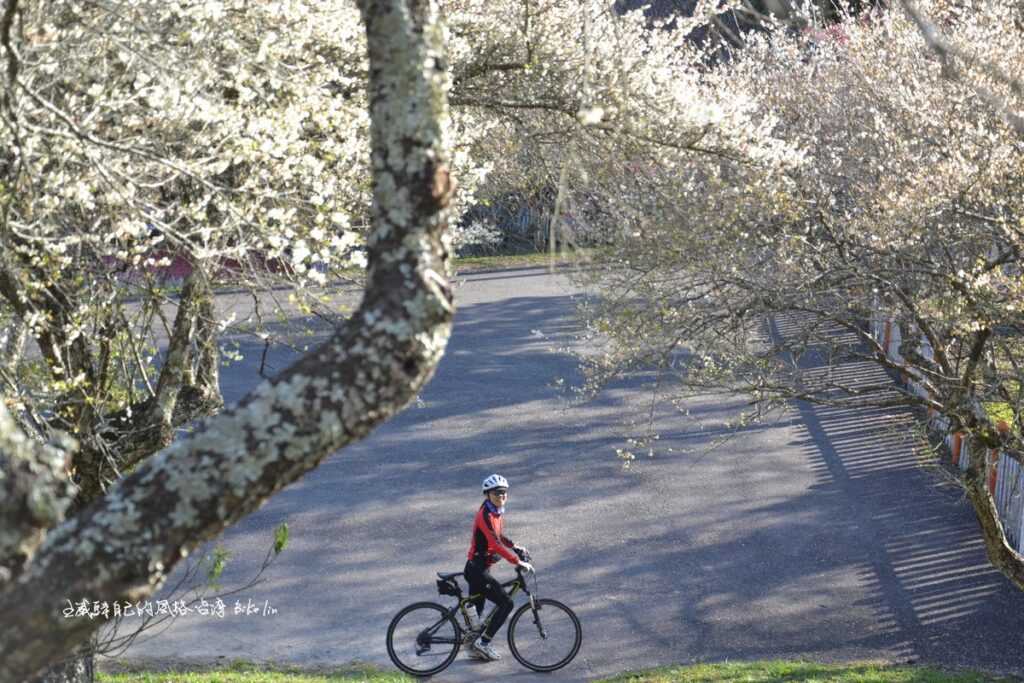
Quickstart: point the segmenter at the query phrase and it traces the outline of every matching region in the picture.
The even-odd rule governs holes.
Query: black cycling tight
[[[493,638],[511,612],[514,606],[514,602],[507,594],[500,584],[482,564],[469,560],[466,565],[464,572],[471,594],[481,593],[482,595],[474,602],[479,614],[482,610],[485,598],[497,604],[497,609],[487,629],[486,636],[489,639]]]

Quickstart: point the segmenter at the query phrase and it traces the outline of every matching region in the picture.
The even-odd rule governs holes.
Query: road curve
[[[771,424],[748,430],[715,453],[703,450],[737,406],[714,396],[691,403],[688,423],[660,408],[654,416],[665,452],[623,472],[614,454],[629,420],[645,413],[649,396],[640,377],[621,382],[590,403],[569,407],[553,382],[577,380],[574,360],[561,348],[574,345],[573,285],[539,268],[468,274],[457,292],[459,308],[448,353],[418,406],[409,409],[364,441],[335,455],[226,534],[223,542],[234,556],[222,581],[227,588],[251,575],[270,545],[272,528],[284,520],[291,526],[291,544],[259,585],[230,598],[225,618],[185,615],[158,638],[134,645],[120,661],[220,661],[241,658],[315,666],[362,660],[389,667],[383,636],[392,614],[409,602],[433,598],[433,572],[462,569],[482,477],[499,471],[512,481],[507,534],[532,549],[542,592],[574,607],[584,623],[584,645],[576,661],[559,673],[539,677],[516,665],[501,640],[502,662],[482,664],[461,656],[437,681],[470,681],[502,675],[518,681],[578,681],[659,664],[786,657],[830,661],[861,659],[922,662],[1024,673],[1021,620],[1024,596],[987,565],[969,506],[935,472],[921,468],[906,438],[910,416],[798,406]],[[229,403],[253,387],[260,350],[243,346],[247,359],[223,372],[224,394]],[[278,610],[274,615],[234,615],[235,599]],[[283,367],[289,356],[282,352],[269,356],[271,367]]]

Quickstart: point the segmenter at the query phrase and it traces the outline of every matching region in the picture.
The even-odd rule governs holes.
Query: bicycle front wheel
[[[537,672],[549,672],[565,667],[576,655],[581,647],[582,629],[579,620],[570,608],[553,599],[537,599],[532,607],[528,602],[513,615],[508,627],[508,641],[511,653],[524,666]]]
[[[407,606],[394,617],[388,627],[386,642],[388,654],[394,664],[404,672],[414,676],[431,676],[443,670],[456,658],[461,645],[461,629],[443,606],[428,601]]]

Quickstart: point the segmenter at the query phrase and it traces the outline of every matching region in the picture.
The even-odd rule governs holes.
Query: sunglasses
[[[501,496],[506,496],[508,495],[508,491],[506,490],[491,490],[490,493]]]

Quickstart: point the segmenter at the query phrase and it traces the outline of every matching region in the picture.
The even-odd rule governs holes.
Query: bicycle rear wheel
[[[513,656],[524,666],[537,672],[550,672],[566,666],[576,655],[580,649],[582,638],[581,624],[571,609],[556,600],[548,599],[537,599],[534,608],[528,603],[522,606],[513,616],[508,627],[508,643]]]
[[[456,658],[461,645],[461,630],[456,621],[448,615],[448,610],[436,603],[420,602],[405,607],[394,617],[388,627],[386,642],[388,654],[394,664],[404,672],[414,676],[431,676],[443,670]]]

